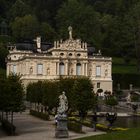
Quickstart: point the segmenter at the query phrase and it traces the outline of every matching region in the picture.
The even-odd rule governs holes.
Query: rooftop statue
[[[69,35],[69,39],[72,40],[73,39],[72,36],[72,27],[70,26],[68,27]]]

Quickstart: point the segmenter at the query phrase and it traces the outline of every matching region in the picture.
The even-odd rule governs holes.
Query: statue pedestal
[[[68,132],[67,123],[67,119],[66,115],[58,115],[57,120],[57,126],[55,132],[55,137],[58,138],[68,138]]]

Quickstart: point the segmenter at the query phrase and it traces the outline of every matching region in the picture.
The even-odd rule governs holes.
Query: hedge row
[[[82,132],[82,125],[92,128],[93,126],[92,122],[88,120],[83,120],[81,123],[80,120],[78,118],[74,117],[69,117],[69,122],[71,122],[71,124],[72,128],[70,130],[77,132],[80,131],[78,132]],[[118,127],[112,128],[110,126],[110,128],[107,126],[103,124],[97,124],[96,127],[98,130],[105,131],[121,131],[128,130],[128,128],[122,128]]]
[[[120,84],[120,88],[123,89],[129,89],[129,85],[132,84],[133,84],[134,89],[135,88],[139,88],[140,86],[140,74],[112,74],[113,84],[113,88],[116,89],[117,87],[118,82]]]
[[[46,120],[50,120],[50,119],[49,115],[41,112],[38,112],[34,110],[30,110],[30,115],[32,115],[41,119]]]

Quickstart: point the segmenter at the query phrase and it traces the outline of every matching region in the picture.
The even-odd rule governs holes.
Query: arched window
[[[76,68],[76,75],[81,75],[81,64],[79,63],[77,63]]]
[[[64,63],[62,61],[59,65],[59,75],[64,75]]]

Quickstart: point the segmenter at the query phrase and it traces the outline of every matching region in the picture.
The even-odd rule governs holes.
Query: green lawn
[[[128,64],[125,63],[123,58],[119,57],[121,58],[117,57],[113,57],[112,60],[112,73],[116,73],[127,74],[137,74],[138,73],[137,68],[136,59],[133,58],[133,60],[132,58]]]
[[[122,131],[109,133],[102,135],[88,137],[79,139],[76,140],[140,140],[140,128],[134,128],[136,129],[131,129],[126,131]]]
[[[115,73],[128,74],[134,74],[138,73],[136,65],[113,65],[112,68],[112,72]]]
[[[113,64],[126,65],[126,64],[123,58],[121,57],[112,57],[112,62]],[[137,63],[136,59],[134,58],[133,57],[127,65],[136,65]]]

